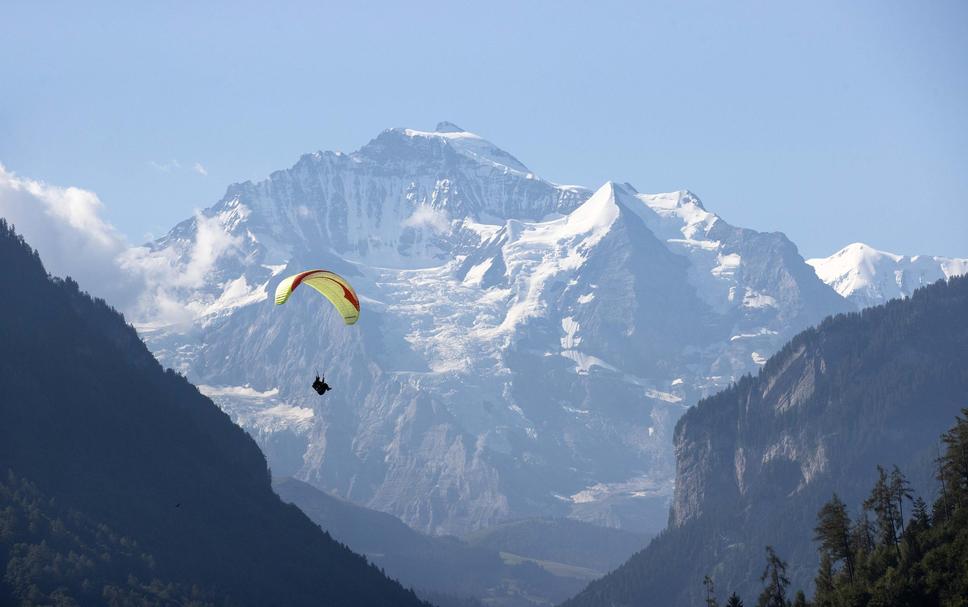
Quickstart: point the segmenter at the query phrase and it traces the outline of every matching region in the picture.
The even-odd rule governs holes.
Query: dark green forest
[[[35,485],[18,477],[8,470],[0,485],[0,560],[5,566],[0,604],[92,605],[102,603],[112,605],[183,605],[195,607],[221,604],[217,597],[204,591],[197,585],[190,587],[159,580],[154,556],[146,552],[131,538],[120,535],[106,525],[92,520],[76,510],[61,507],[58,501],[43,495]]]
[[[183,377],[161,367],[123,317],[103,302],[81,292],[74,280],[49,277],[36,253],[6,223],[0,220],[0,365],[0,604],[23,605],[326,605],[417,606],[425,603],[321,530],[294,506],[282,502],[272,491],[266,461],[253,440]]]
[[[946,607],[963,607],[968,605],[968,409],[964,409],[953,428],[942,436],[943,451],[937,461],[937,497],[932,504],[922,496],[914,493],[901,470],[895,467],[889,472],[879,467],[877,481],[855,517],[851,519],[846,505],[835,494],[819,513],[814,539],[819,542],[820,564],[816,579],[815,607],[860,607],[940,605]]]

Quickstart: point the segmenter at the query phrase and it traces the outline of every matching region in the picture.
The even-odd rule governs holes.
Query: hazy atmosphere
[[[968,94],[968,3],[754,2],[83,3],[14,1],[0,7],[0,282],[0,540],[0,606],[653,607],[964,607],[968,591]]]

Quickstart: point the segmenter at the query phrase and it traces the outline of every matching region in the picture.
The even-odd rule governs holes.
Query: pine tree
[[[733,592],[728,599],[725,607],[745,607],[743,602],[736,592]]]
[[[814,602],[816,607],[834,607],[835,581],[832,560],[828,553],[822,552],[818,571],[815,581],[815,589]]]
[[[884,545],[894,545],[898,558],[900,558],[900,551],[897,536],[897,511],[887,474],[882,466],[878,466],[878,479],[870,495],[864,503],[864,508],[874,513],[880,541]]]
[[[912,500],[913,496],[909,482],[901,472],[897,465],[894,465],[890,477],[890,492],[897,509],[897,519],[902,535],[904,531],[904,526],[903,503],[905,499]]]
[[[917,495],[913,503],[913,507],[912,524],[916,525],[919,530],[925,530],[931,527],[931,522],[927,504],[923,498]]]
[[[868,556],[873,552],[876,547],[872,525],[866,511],[864,511],[855,524],[851,532],[852,551],[854,555],[855,561]]]
[[[715,596],[715,590],[714,583],[710,576],[706,575],[703,580],[706,595],[705,600],[706,607],[718,607],[718,602]]]
[[[818,524],[815,530],[815,541],[820,542],[820,551],[829,555],[833,564],[844,560],[849,579],[853,582],[854,572],[854,566],[851,536],[851,522],[845,505],[835,493],[830,501],[825,504],[818,513]]]
[[[776,554],[772,546],[766,546],[767,564],[760,581],[764,583],[764,588],[758,598],[757,607],[788,607],[786,596],[786,590],[790,583],[786,575],[787,564]]]
[[[792,604],[792,607],[809,607],[809,603],[807,602],[805,594],[802,590],[798,590],[795,596],[795,598]]]
[[[940,479],[947,487],[947,492],[951,494],[953,505],[959,509],[965,506],[965,502],[968,497],[968,418],[968,409],[962,409],[962,415],[957,416],[955,426],[950,430],[942,435],[942,441],[946,446],[945,452],[940,458]]]
[[[943,515],[945,523],[950,519],[950,507],[951,503],[948,493],[944,463],[939,444],[937,447],[937,456],[934,461],[936,466],[936,479],[940,482],[941,490],[941,495],[940,504],[936,503],[934,509],[934,517],[936,521],[942,517],[939,514]]]

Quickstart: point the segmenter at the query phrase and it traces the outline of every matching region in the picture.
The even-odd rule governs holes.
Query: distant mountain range
[[[232,185],[221,201],[130,255],[127,262],[171,273],[139,328],[160,360],[185,373],[258,440],[276,474],[294,476],[351,501],[393,514],[419,530],[460,535],[510,519],[543,516],[568,517],[647,532],[664,527],[674,473],[672,428],[689,405],[758,367],[796,331],[852,306],[816,276],[784,235],[734,227],[708,209],[689,191],[646,196],[626,184],[607,183],[596,191],[544,181],[511,155],[478,136],[445,122],[433,131],[388,129],[355,153],[312,153],[262,182]],[[347,329],[314,297],[299,297],[277,310],[267,296],[281,276],[315,266],[344,273],[361,293],[363,312],[358,326]],[[306,387],[318,366],[335,389],[322,400]]]
[[[859,308],[882,304],[891,299],[910,296],[916,289],[946,278],[968,274],[968,259],[960,259],[919,255],[911,257],[880,251],[862,243],[853,243],[827,258],[806,260],[815,269],[819,277]]]
[[[327,494],[303,482],[290,478],[274,480],[273,487],[283,500],[294,504],[336,539],[362,554],[392,577],[417,590],[421,596],[433,597],[440,607],[474,596],[492,606],[507,607],[557,604],[578,592],[586,583],[614,568],[646,545],[648,538],[622,530],[602,528],[576,521],[533,519],[510,522],[462,539],[451,536],[429,536],[416,531],[389,514],[373,511]]]
[[[0,219],[0,281],[16,291],[0,299],[0,533],[0,605],[327,605],[388,607],[428,605],[314,525],[299,509],[285,504],[272,491],[265,459],[252,439],[180,375],[163,369],[117,312],[80,291],[76,282],[48,277],[36,253]]]
[[[941,488],[935,478],[939,439],[968,401],[968,368],[964,363],[968,345],[968,277],[959,277],[916,290],[910,298],[832,318],[796,336],[753,377],[744,377],[735,385],[699,403],[682,417],[676,428],[677,478],[669,528],[621,567],[588,587],[564,607],[687,606],[703,604],[703,576],[710,575],[724,600],[729,591],[737,591],[750,605],[759,592],[765,547],[771,544],[788,564],[792,588],[810,592],[818,563],[817,546],[811,540],[819,509],[836,491],[855,518],[877,475],[876,465],[901,467],[916,493],[932,503]]]

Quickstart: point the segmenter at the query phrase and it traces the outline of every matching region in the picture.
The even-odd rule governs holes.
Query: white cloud
[[[170,159],[172,160],[159,162],[160,161],[151,160],[147,163],[154,169],[162,173],[168,174],[178,172],[180,172],[183,168],[182,164],[176,159]],[[201,162],[195,162],[190,168],[191,171],[202,176],[208,176],[208,170]]]
[[[190,291],[205,286],[218,259],[238,248],[242,239],[227,233],[217,217],[208,217],[197,211],[195,215],[196,231],[194,242],[191,247],[178,254],[172,247],[154,251],[147,247],[132,247],[119,256],[120,266],[125,272],[144,276],[146,284],[134,311],[135,318],[148,321],[139,324],[146,328],[169,325],[186,326],[203,313],[206,307],[205,302],[186,297]]]
[[[129,247],[127,241],[116,229],[101,217],[104,207],[95,193],[75,187],[58,187],[18,176],[0,165],[0,212],[39,253],[48,271],[55,275],[73,277],[84,289],[122,309],[136,299],[140,281],[138,277],[119,273],[116,259]]]
[[[219,218],[195,212],[196,238],[177,254],[170,247],[156,252],[145,246],[132,247],[118,230],[101,217],[105,208],[95,193],[75,187],[60,187],[17,176],[0,165],[0,216],[5,217],[40,255],[48,271],[55,275],[73,277],[82,289],[103,298],[141,326],[186,326],[203,314],[209,302],[191,296],[194,291],[206,285],[217,261],[224,255],[231,254],[241,243],[241,239],[226,232]]]
[[[402,226],[407,227],[420,227],[427,226],[438,232],[444,233],[449,231],[450,226],[447,214],[444,211],[436,209],[426,204],[420,204],[410,216],[402,222]]]
[[[158,162],[153,160],[149,161],[149,165],[161,172],[166,173],[170,173],[181,168],[181,164],[175,159],[165,162]]]

